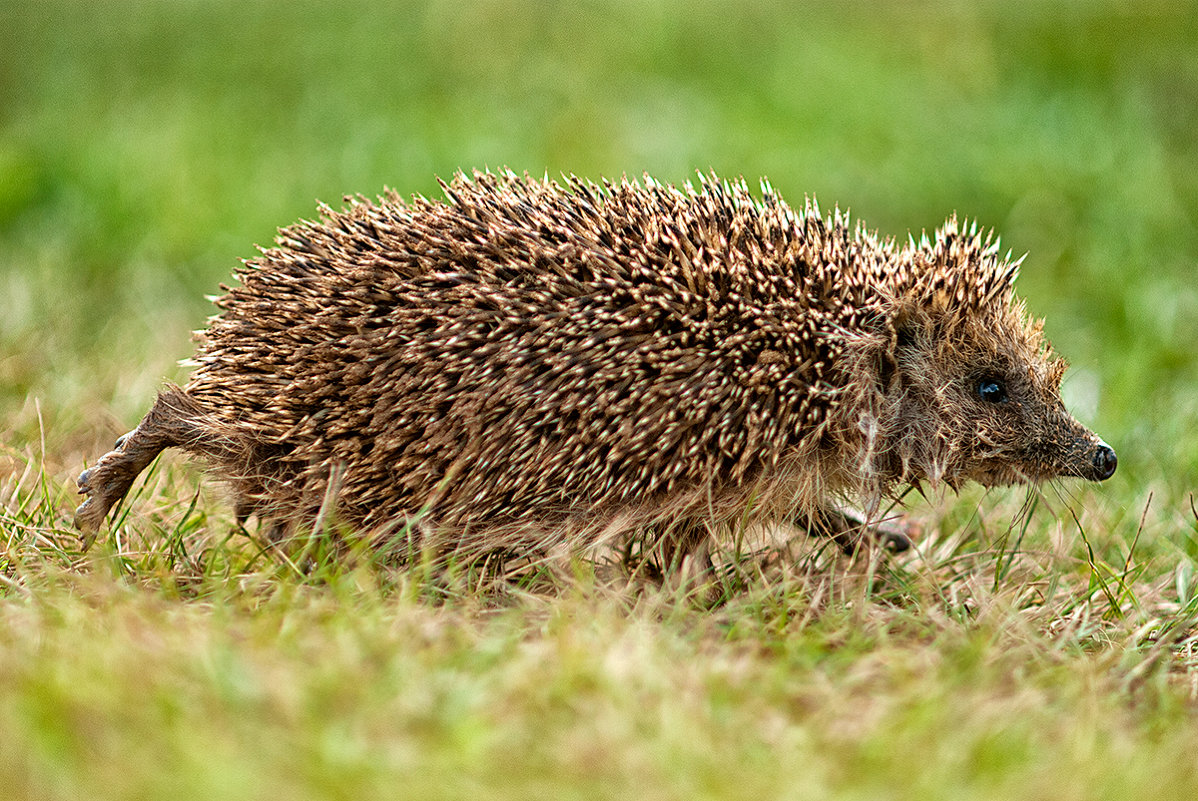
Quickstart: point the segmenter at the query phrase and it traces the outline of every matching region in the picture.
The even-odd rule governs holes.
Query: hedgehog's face
[[[896,338],[897,400],[898,419],[896,449],[904,478],[943,481],[954,487],[969,479],[990,486],[1072,476],[1100,481],[1111,477],[1116,467],[1115,451],[1066,412],[1058,391],[1066,364],[1052,355],[1036,325],[1027,323],[1020,307],[1004,303],[993,308],[967,315],[922,315],[899,328]]]

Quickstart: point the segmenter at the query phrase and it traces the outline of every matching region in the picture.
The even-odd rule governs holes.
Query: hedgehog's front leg
[[[896,553],[904,552],[912,547],[911,528],[893,520],[871,521],[864,514],[853,509],[830,505],[822,508],[811,515],[800,517],[795,523],[812,534],[831,537],[846,554],[850,554],[866,543],[874,543]]]
[[[76,511],[74,523],[81,533],[85,549],[90,547],[100,526],[109,510],[124,498],[136,478],[163,449],[188,442],[196,436],[196,406],[181,389],[171,388],[161,393],[150,410],[136,428],[118,439],[113,450],[106,454],[93,466],[82,473],[77,480],[79,491],[88,497]]]

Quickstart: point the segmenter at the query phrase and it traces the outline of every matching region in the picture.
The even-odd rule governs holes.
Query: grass
[[[0,526],[0,796],[18,798],[503,797],[1057,799],[1187,797],[1198,779],[1198,575],[1197,293],[1198,7],[1161,1],[1128,10],[1105,2],[899,4],[641,3],[231,3],[226,0],[0,3]],[[837,201],[887,234],[933,227],[954,209],[995,227],[1026,260],[1019,287],[1073,367],[1065,386],[1066,402],[1120,451],[1120,470],[1109,483],[935,497],[907,510],[923,530],[914,554],[842,556],[822,542],[797,539],[775,553],[744,558],[724,552],[716,604],[683,580],[651,585],[585,561],[510,583],[382,565],[366,551],[334,556],[327,536],[315,536],[302,563],[265,552],[234,526],[227,503],[196,468],[168,455],[139,482],[106,538],[85,554],[70,527],[74,475],[139,418],[162,380],[182,380],[189,333],[211,312],[202,298],[276,229],[349,192],[436,192],[435,175],[503,165],[531,172],[688,177],[697,169],[768,178],[792,203],[813,192],[827,208]]]

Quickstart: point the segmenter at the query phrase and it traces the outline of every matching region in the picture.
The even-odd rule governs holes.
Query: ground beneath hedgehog
[[[1104,481],[1116,470],[1115,452],[1065,411],[1058,389],[1064,369],[1012,290],[1018,264],[999,254],[997,241],[951,219],[932,237],[896,245],[835,213],[826,219],[812,201],[793,211],[764,183],[762,198],[710,176],[678,189],[651,180],[593,183],[477,173],[443,185],[447,200],[361,199],[281,231],[275,246],[247,263],[216,303],[221,312],[198,337],[197,367],[184,387],[165,387],[142,422],[78,479],[86,498],[75,519],[88,542],[140,472],[165,448],[178,447],[203,459],[234,491],[239,519],[259,515],[277,540],[334,520],[385,542],[399,534],[444,552],[529,552],[627,537],[677,560],[741,525],[798,523],[843,533],[846,501],[876,518],[885,501],[913,485],[1008,484],[1071,476]]]

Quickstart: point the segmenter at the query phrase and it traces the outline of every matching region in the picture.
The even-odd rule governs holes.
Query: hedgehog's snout
[[[1118,461],[1115,451],[1103,441],[1099,440],[1099,444],[1092,458],[1093,473],[1087,477],[1097,481],[1104,481],[1108,479],[1115,473]]]
[[[1077,445],[1067,460],[1067,467],[1062,471],[1062,475],[1069,475],[1092,481],[1105,481],[1115,473],[1118,461],[1115,451],[1106,442],[1087,431],[1086,436],[1078,441]]]

